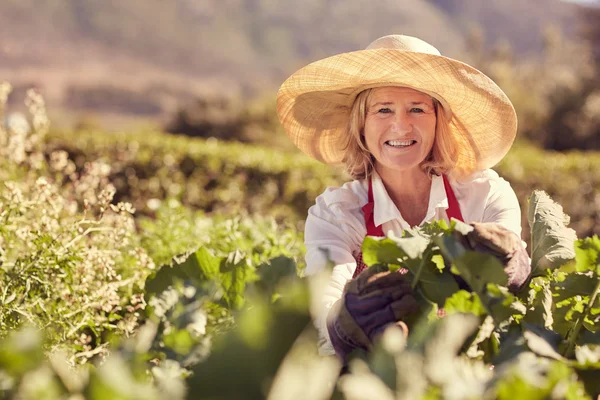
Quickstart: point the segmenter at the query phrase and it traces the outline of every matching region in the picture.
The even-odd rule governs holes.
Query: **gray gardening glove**
[[[337,356],[345,363],[347,357],[353,350],[358,349],[370,350],[374,341],[384,330],[389,324],[398,324],[407,336],[409,330],[402,321],[406,316],[418,310],[418,305],[410,287],[410,283],[402,273],[385,271],[373,266],[361,272],[357,277],[346,284],[342,297],[333,306],[328,315],[327,326],[329,335]]]
[[[526,250],[522,244],[521,239],[513,232],[501,225],[496,223],[471,223],[474,229],[465,236],[461,235],[459,239],[465,248],[476,251],[493,255],[504,265],[504,269],[508,276],[508,287],[512,292],[516,292],[524,285],[528,278],[531,271],[530,261]]]

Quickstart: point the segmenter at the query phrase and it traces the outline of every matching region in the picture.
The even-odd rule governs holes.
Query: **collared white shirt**
[[[359,252],[367,232],[362,208],[368,201],[368,180],[354,180],[338,188],[328,187],[324,193],[317,197],[316,204],[309,209],[305,227],[306,263],[306,275],[314,274],[324,269],[327,262],[325,254],[321,249],[326,249],[335,265],[325,293],[314,294],[322,297],[322,306],[315,318],[315,324],[319,332],[319,352],[323,355],[335,354],[326,329],[326,317],[332,305],[341,298],[345,283],[351,279],[356,268],[355,254]],[[509,183],[499,176],[495,171],[490,169],[477,172],[469,177],[458,181],[450,179],[450,183],[459,204],[464,222],[496,222],[515,232],[520,238],[521,234],[521,210],[516,196]],[[380,177],[374,172],[372,179],[374,203],[374,222],[377,227],[381,225],[385,234],[390,231],[401,237],[402,231],[410,227],[388,194]],[[436,220],[448,220],[446,210],[449,206],[442,177],[433,176],[428,207],[425,218],[419,225]]]

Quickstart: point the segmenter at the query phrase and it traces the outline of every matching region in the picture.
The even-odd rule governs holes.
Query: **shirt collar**
[[[389,196],[381,179],[377,172],[373,170],[372,178],[373,196],[375,205],[374,208],[374,222],[376,226],[380,226],[384,223],[396,219],[403,219],[397,207]],[[425,219],[427,221],[434,217],[437,208],[448,209],[449,205],[442,177],[434,175],[432,179],[432,185],[430,193],[428,208]]]

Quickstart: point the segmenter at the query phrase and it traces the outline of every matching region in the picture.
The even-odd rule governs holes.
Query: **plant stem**
[[[415,289],[417,285],[420,278],[420,276],[425,266],[425,264],[431,257],[431,251],[426,250],[423,254],[419,267],[415,275],[411,284],[411,289]]]
[[[564,355],[567,357],[572,357],[574,350],[575,346],[575,342],[578,336],[582,326],[585,318],[591,310],[593,306],[600,291],[600,277],[597,276],[597,282],[593,292],[587,305],[582,315],[578,319],[568,340],[567,347]]]

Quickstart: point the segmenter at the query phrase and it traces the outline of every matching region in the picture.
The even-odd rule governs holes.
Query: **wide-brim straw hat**
[[[488,76],[467,64],[441,55],[435,47],[417,38],[401,35],[391,35],[377,39],[364,50],[338,54],[312,63],[297,71],[282,84],[277,95],[277,110],[280,121],[294,144],[305,153],[316,159],[329,164],[342,163],[345,154],[344,146],[347,141],[349,116],[354,100],[359,93],[370,88],[389,86],[399,86],[411,88],[428,94],[441,103],[450,122],[450,132],[458,143],[459,151],[456,168],[460,171],[474,171],[492,167],[506,155],[516,137],[517,119],[514,108],[507,96]]]

